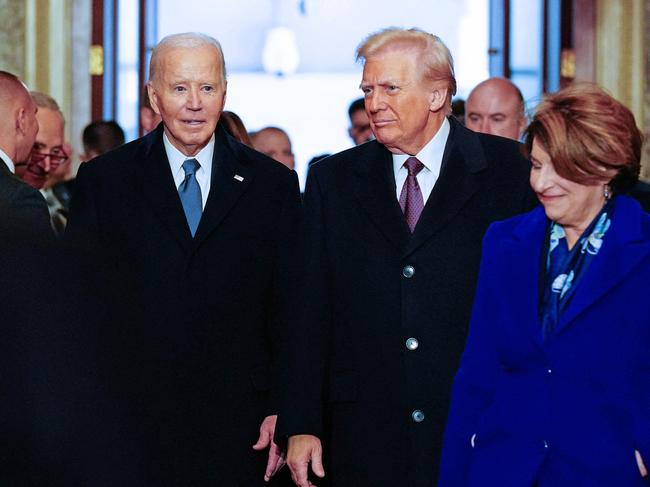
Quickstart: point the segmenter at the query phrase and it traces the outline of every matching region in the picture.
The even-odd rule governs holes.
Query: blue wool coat
[[[620,195],[617,200],[612,222],[599,253],[587,269],[553,336],[543,343],[538,308],[541,256],[548,221],[541,206],[529,213],[492,225],[485,235],[481,268],[469,336],[453,389],[451,406],[444,443],[439,487],[487,486],[529,487],[537,480],[539,487],[600,487],[649,485],[640,475],[633,451],[640,450],[647,466],[650,462],[650,300],[647,295],[650,278],[650,217],[631,199]]]

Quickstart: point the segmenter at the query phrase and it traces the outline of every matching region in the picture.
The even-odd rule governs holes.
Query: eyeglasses
[[[50,159],[50,164],[53,166],[57,166],[63,163],[69,159],[69,157],[63,150],[59,150],[55,152],[45,153],[34,151],[31,152],[31,161],[38,164],[44,161],[48,156]]]

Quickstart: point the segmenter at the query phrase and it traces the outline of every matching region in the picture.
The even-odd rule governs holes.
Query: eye
[[[362,87],[361,89],[365,96],[369,95],[372,91],[373,90],[369,87]]]
[[[398,91],[399,89],[399,87],[395,85],[387,85],[386,90],[386,91],[390,93],[394,93]]]
[[[175,91],[173,92],[178,92],[178,93],[186,91],[185,87],[183,86],[177,85],[179,86],[175,86],[173,90]]]
[[[210,92],[214,91],[215,88],[213,86],[209,85],[206,85],[202,87],[202,90],[205,92]]]
[[[468,116],[468,120],[469,120],[472,122],[476,123],[480,121],[480,117],[479,116],[475,114],[472,114]]]
[[[503,115],[496,115],[492,117],[492,120],[496,122],[503,122],[505,120],[505,116]]]

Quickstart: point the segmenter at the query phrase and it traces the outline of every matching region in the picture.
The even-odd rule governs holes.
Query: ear
[[[151,106],[152,106],[152,108],[156,114],[160,115],[160,111],[158,106],[158,102],[157,93],[153,86],[152,82],[150,80],[147,84],[147,89]]]
[[[26,135],[26,112],[24,107],[20,107],[17,111],[15,117],[15,124],[16,134],[22,136]]]
[[[224,81],[224,94],[222,102],[221,111],[223,111],[225,107],[227,95],[227,81]]]
[[[430,111],[437,112],[446,107],[448,88],[440,86],[433,89],[431,93],[430,106]]]

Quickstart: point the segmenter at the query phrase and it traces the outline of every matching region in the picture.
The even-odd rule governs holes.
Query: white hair
[[[161,54],[165,49],[176,48],[196,48],[206,46],[213,46],[218,50],[221,60],[221,66],[222,80],[226,82],[226,72],[225,61],[221,44],[214,38],[206,34],[194,32],[175,34],[164,37],[153,49],[151,56],[149,71],[149,80],[153,81],[157,75],[159,63],[159,58]]]

